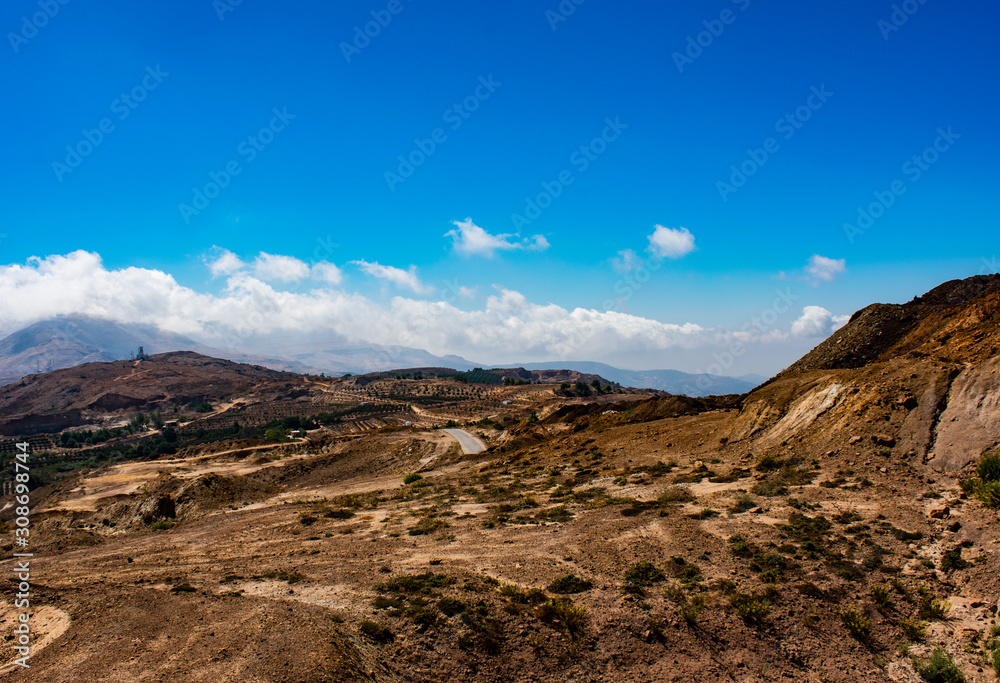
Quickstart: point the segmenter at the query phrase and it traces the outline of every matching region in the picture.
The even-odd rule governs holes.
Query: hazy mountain
[[[127,359],[142,346],[148,355],[176,351],[193,351],[209,356],[240,362],[258,364],[272,369],[308,373],[357,373],[411,366],[448,366],[464,370],[475,365],[457,356],[439,357],[418,349],[396,346],[367,346],[347,345],[342,339],[309,335],[289,341],[287,337],[259,336],[246,341],[248,348],[239,350],[219,348],[182,335],[162,330],[153,325],[123,324],[86,316],[66,316],[36,323],[13,333],[0,341],[0,384],[14,382],[26,375],[71,367],[85,363]]]

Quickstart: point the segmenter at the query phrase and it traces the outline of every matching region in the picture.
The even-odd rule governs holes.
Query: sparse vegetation
[[[904,618],[899,621],[899,625],[908,639],[912,641],[923,641],[927,634],[927,627],[926,623],[921,621],[913,616]]]
[[[590,590],[594,586],[591,581],[578,577],[574,574],[570,573],[558,577],[549,584],[549,588],[553,593],[562,594],[567,594],[578,593]]]
[[[976,468],[977,479],[973,479],[967,483],[963,483],[963,488],[969,489],[972,493],[984,506],[994,509],[1000,509],[1000,448],[983,455],[977,463]]]
[[[866,616],[862,610],[854,606],[850,606],[839,610],[840,617],[843,624],[854,638],[865,644],[870,644],[872,640],[871,627],[871,622],[870,618]]]
[[[431,594],[434,589],[447,587],[453,585],[457,580],[445,574],[426,572],[418,575],[403,575],[397,576],[376,585],[376,590],[387,593],[420,594]]]
[[[751,496],[745,493],[738,495],[728,511],[733,514],[738,514],[757,507],[757,501]]]
[[[736,590],[730,597],[730,601],[737,613],[748,625],[761,623],[770,613],[770,602],[762,595],[751,593],[743,593]]]
[[[587,618],[587,612],[585,607],[575,604],[570,598],[562,598],[558,599],[549,599],[537,607],[537,616],[543,621],[560,625],[564,628],[573,636],[578,635],[584,628]]]
[[[624,578],[633,584],[640,586],[648,586],[663,581],[666,577],[665,573],[659,568],[649,561],[643,560],[632,565],[625,571]]]
[[[427,535],[449,526],[447,522],[439,518],[433,517],[425,517],[416,524],[408,529],[409,536]]]
[[[686,487],[678,486],[671,486],[666,489],[658,496],[657,501],[660,505],[672,505],[685,503],[695,501],[695,496]]]
[[[918,590],[918,616],[923,619],[936,620],[945,620],[950,609],[950,604],[947,600],[942,601],[934,597],[933,593],[927,585],[921,585]]]
[[[922,678],[929,683],[964,683],[966,679],[962,671],[955,663],[949,654],[943,648],[935,648],[930,657],[924,660],[914,660],[914,667]]]

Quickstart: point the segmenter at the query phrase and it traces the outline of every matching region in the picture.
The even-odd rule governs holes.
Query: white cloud
[[[845,324],[849,320],[849,316],[835,316],[828,309],[818,306],[805,306],[802,314],[791,326],[792,335],[798,337],[806,337],[827,336]]]
[[[224,248],[212,247],[218,254],[212,259],[205,259],[214,278],[222,275],[229,275],[243,269],[246,265],[232,252]]]
[[[678,229],[668,228],[661,225],[656,225],[652,234],[648,236],[649,244],[648,249],[655,257],[677,259],[686,255],[695,249],[695,238],[687,229],[682,227]]]
[[[614,270],[620,274],[626,274],[641,267],[644,263],[643,259],[636,254],[632,249],[626,249],[618,252],[617,256],[609,259],[611,265]]]
[[[425,349],[438,355],[457,354],[500,363],[526,359],[580,358],[694,347],[713,342],[715,334],[693,324],[673,324],[617,312],[531,303],[520,293],[502,288],[488,297],[481,309],[465,311],[448,302],[398,296],[386,304],[361,295],[328,289],[281,291],[245,270],[230,276],[219,295],[201,293],[178,284],[170,274],[144,268],[105,269],[98,254],[81,251],[29,260],[26,264],[0,265],[0,328],[9,333],[37,321],[67,314],[83,314],[121,322],[153,324],[223,348],[241,348],[257,335],[312,333],[332,333],[359,343],[400,345]],[[398,282],[402,286],[427,291],[414,272],[360,261],[363,271]]]
[[[498,251],[526,249],[528,250],[543,251],[551,245],[543,235],[536,235],[516,241],[510,238],[519,238],[518,234],[491,234],[481,227],[474,224],[470,217],[463,221],[452,221],[456,228],[447,232],[445,236],[452,237],[454,251],[465,256],[476,255],[491,257]]]
[[[831,282],[838,276],[846,271],[846,264],[845,259],[831,259],[814,253],[810,258],[805,270],[809,284],[817,286],[822,282]]]
[[[257,278],[267,281],[276,281],[292,282],[301,280],[309,276],[309,265],[295,257],[271,254],[261,251],[253,264],[254,273]]]
[[[314,279],[318,279],[333,285],[338,285],[342,282],[343,276],[341,269],[334,264],[324,261],[314,264],[311,268],[311,274]]]
[[[475,296],[476,292],[476,288],[471,288],[463,286],[460,286],[458,290],[459,295],[464,298],[471,298]]]
[[[434,289],[421,283],[417,275],[417,267],[412,265],[406,270],[391,266],[382,265],[376,262],[368,262],[364,260],[351,261],[365,273],[372,276],[392,283],[401,288],[408,289],[418,294],[429,294]]]
[[[532,236],[531,240],[527,242],[525,248],[529,250],[539,251],[543,251],[549,248],[550,244],[546,238],[543,235],[537,234]]]
[[[500,287],[473,310],[462,310],[449,292],[439,293],[442,301],[409,295],[383,301],[326,287],[291,286],[291,292],[257,278],[249,265],[228,276],[220,293],[206,294],[181,285],[167,272],[142,268],[106,269],[97,253],[81,252],[30,259],[22,264],[0,265],[0,330],[8,334],[37,321],[67,314],[83,314],[125,323],[153,324],[220,348],[248,350],[257,340],[273,354],[280,353],[269,346],[276,339],[294,339],[301,334],[315,334],[317,339],[340,339],[363,345],[388,344],[424,349],[437,355],[458,354],[481,362],[508,363],[530,360],[591,359],[676,367],[683,358],[703,358],[702,366],[737,339],[778,358],[784,349],[798,350],[847,321],[818,306],[806,307],[790,332],[777,330],[728,330],[687,323],[670,323],[620,312],[534,303],[518,292]],[[360,269],[423,295],[430,290],[418,280],[415,268],[404,270],[360,260]],[[752,369],[742,361],[721,374],[738,374]],[[318,264],[310,272],[315,280],[325,267]],[[682,369],[697,370],[693,359]],[[459,298],[473,292],[458,290]]]

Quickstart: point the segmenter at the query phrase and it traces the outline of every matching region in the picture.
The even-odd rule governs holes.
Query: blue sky
[[[0,212],[0,288],[23,303],[0,310],[4,334],[44,314],[80,311],[167,321],[191,334],[235,322],[227,316],[255,286],[285,307],[309,304],[303,297],[339,297],[328,330],[369,342],[402,343],[491,362],[585,356],[626,366],[705,370],[711,350],[732,343],[731,333],[770,307],[780,288],[796,301],[725,374],[777,371],[855,310],[874,301],[904,301],[945,280],[995,270],[997,207],[998,6],[967,1],[847,2],[793,6],[748,0],[689,3],[517,2],[447,6],[420,0],[268,3],[192,0],[131,3],[11,0],[0,9],[4,150]],[[372,321],[353,329],[350,302],[401,320],[398,311],[440,301],[466,313],[495,312],[463,323],[498,326],[480,339],[456,332],[437,338]],[[123,279],[126,270],[171,290],[141,301],[129,292],[68,303],[40,281]],[[604,313],[590,343],[568,347],[557,335],[588,316],[575,310]],[[523,331],[521,356],[502,340],[514,317],[546,328]],[[683,344],[645,321],[702,328]],[[201,326],[182,325],[178,300],[208,302],[192,313]],[[858,211],[878,200],[892,204],[860,230]],[[503,291],[516,292],[533,308],[498,306]],[[213,177],[226,186],[198,210],[196,191],[213,193]],[[79,250],[100,255],[100,261],[52,260]],[[546,208],[531,213],[525,203],[538,199]],[[656,271],[634,270],[653,257]]]

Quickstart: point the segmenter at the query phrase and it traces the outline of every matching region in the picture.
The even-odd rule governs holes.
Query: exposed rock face
[[[946,406],[939,418],[933,447],[936,453],[935,467],[945,470],[958,470],[984,450],[997,444],[1000,439],[1000,358],[995,358],[981,365],[967,368],[956,377],[951,386]]]

